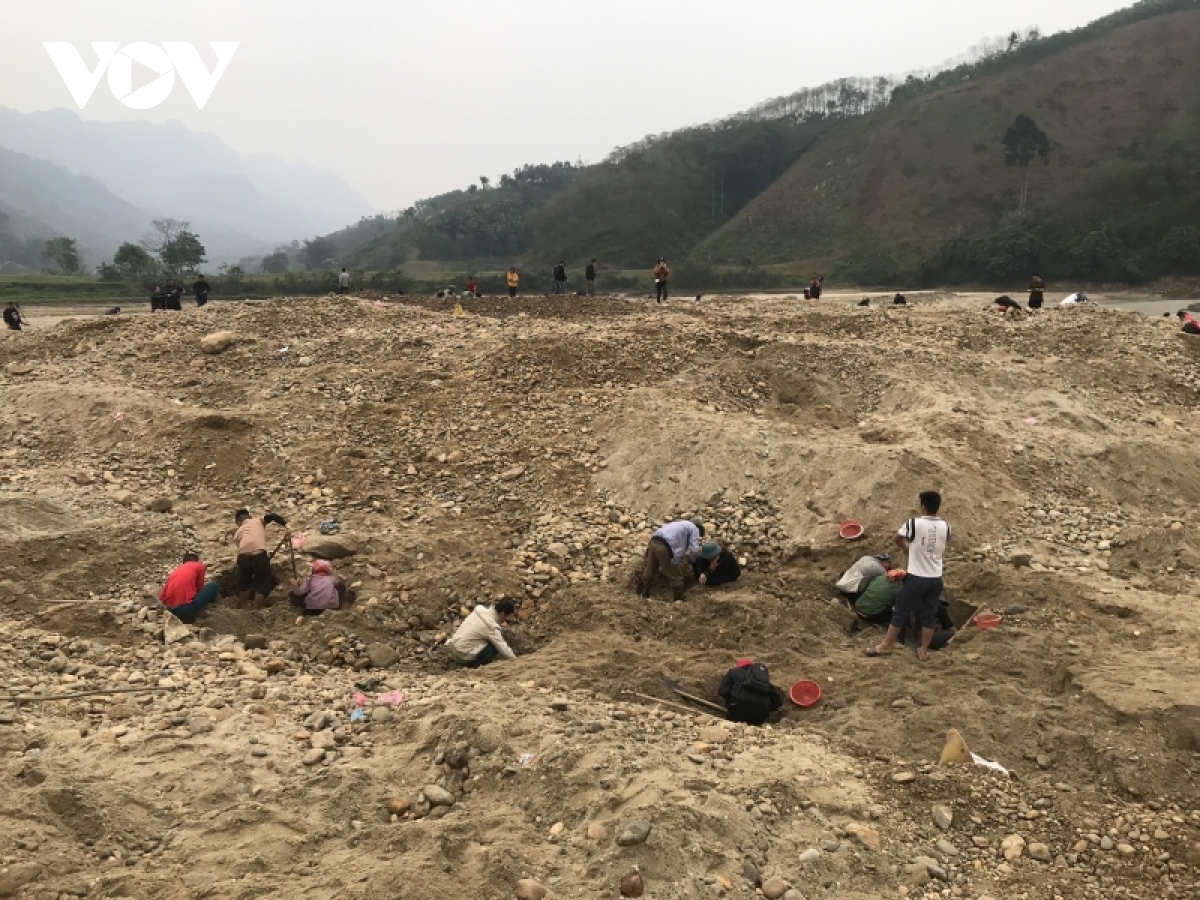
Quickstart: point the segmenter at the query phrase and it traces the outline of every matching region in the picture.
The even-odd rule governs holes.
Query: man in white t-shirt
[[[883,642],[866,652],[872,657],[890,654],[902,629],[906,626],[911,615],[915,613],[921,630],[921,641],[917,659],[928,661],[930,645],[935,632],[940,599],[943,589],[943,558],[951,533],[950,525],[938,517],[942,498],[938,492],[926,491],[919,495],[920,518],[907,520],[893,540],[908,553],[907,573],[896,597],[891,624]]]

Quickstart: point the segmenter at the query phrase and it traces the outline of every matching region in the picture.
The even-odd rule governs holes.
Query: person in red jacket
[[[190,623],[203,608],[217,600],[219,588],[216,582],[205,583],[206,567],[197,554],[189,552],[184,556],[182,564],[170,573],[160,593],[159,598],[165,608],[181,620]]]

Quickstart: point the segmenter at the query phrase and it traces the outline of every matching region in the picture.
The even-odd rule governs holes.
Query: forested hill
[[[1030,268],[1094,279],[1133,280],[1200,270],[1200,126],[1200,8],[1195,0],[1147,0],[1072,32],[1045,37],[1032,30],[985,46],[965,64],[892,83],[884,79],[850,79],[768,101],[735,117],[647,139],[591,166],[534,166],[417,204],[387,228],[352,229],[329,237],[343,263],[382,270],[416,259],[529,266],[566,258],[571,266],[595,256],[611,267],[642,268],[661,254],[695,269],[763,267],[797,273],[817,268],[843,280],[871,283],[902,279],[983,281],[1027,274]]]

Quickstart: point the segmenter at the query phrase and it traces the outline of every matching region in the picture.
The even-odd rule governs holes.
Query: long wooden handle
[[[717,718],[725,719],[724,711],[722,709],[722,715],[718,716],[703,710],[699,710],[664,700],[660,698],[631,691],[625,691],[625,694],[666,706],[690,714],[699,714],[708,715]]]
[[[721,705],[715,703],[690,694],[676,688],[673,692],[683,698],[721,712],[724,716],[725,710]]]

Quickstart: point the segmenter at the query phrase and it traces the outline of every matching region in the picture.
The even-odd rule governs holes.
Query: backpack
[[[742,671],[742,676],[732,688],[730,702],[732,706],[759,706],[766,702],[769,707],[772,690],[768,668],[763,664],[757,662]]]

